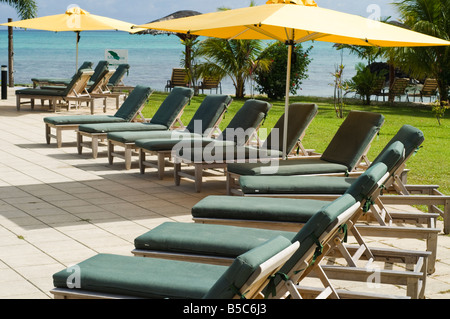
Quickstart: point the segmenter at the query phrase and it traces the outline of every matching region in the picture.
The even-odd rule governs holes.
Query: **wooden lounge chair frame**
[[[228,163],[238,161],[242,162],[242,159],[236,160],[227,160],[221,163],[210,163],[202,162],[186,163],[182,157],[174,156],[174,174],[175,184],[178,186],[182,177],[194,180],[195,184],[195,192],[201,192],[203,175],[203,171],[209,169],[218,169],[223,170],[227,177],[227,189],[229,189],[228,178],[228,172],[226,172],[226,167]],[[309,126],[317,114],[317,110],[309,120],[303,131],[298,138],[296,142],[288,152],[288,158],[297,158],[307,156],[316,156],[313,150],[306,150],[302,143],[304,137]],[[188,172],[181,171],[181,164],[185,164],[188,166],[194,166],[194,173],[192,174]],[[259,142],[258,133],[261,123],[247,142],[246,146],[249,144],[253,136],[256,136]],[[291,105],[298,107],[298,103]],[[284,119],[284,114],[281,119]]]
[[[426,78],[422,87],[417,94],[415,90],[413,93],[408,95],[414,97],[413,101],[415,101],[415,96],[419,96],[421,102],[423,102],[423,98],[425,97],[429,97],[430,98],[430,102],[432,101],[432,97],[436,97],[437,95],[438,88],[438,84],[436,79],[428,78]]]
[[[148,150],[141,148],[137,148],[139,155],[139,163],[140,173],[144,175],[146,167],[157,168],[158,177],[161,181],[164,177],[165,169],[166,165],[173,166],[173,162],[171,162],[172,156],[172,150],[164,150],[154,151]],[[225,114],[228,107],[232,102],[230,99],[230,102],[211,129],[207,130],[207,134],[203,136],[210,139],[215,135],[220,133],[219,126]],[[152,161],[147,159],[147,155],[153,155],[157,157],[156,161]]]
[[[60,148],[62,147],[62,131],[77,131],[80,125],[79,123],[73,124],[66,124],[56,125],[52,123],[45,123],[45,129],[46,143],[50,145],[51,138],[56,139],[57,147]],[[131,121],[136,123],[137,121],[141,122],[146,119],[142,113],[143,108],[145,107],[145,103],[143,103],[138,110],[134,115]],[[52,129],[55,130],[55,133],[52,133]]]
[[[219,91],[220,94],[222,94],[222,89],[221,82],[219,78],[207,77],[205,77],[200,83],[199,82],[198,89],[201,89],[203,95],[205,88],[206,90],[209,89],[211,93],[214,88],[216,91],[216,95]]]
[[[20,91],[16,92],[16,106],[18,111],[20,111],[21,105],[30,103],[32,109],[34,109],[35,104],[35,100],[41,100],[41,104],[48,100],[50,104],[50,108],[52,108],[55,113],[57,105],[64,106],[69,108],[68,102],[72,101],[81,102],[86,102],[90,104],[92,109],[94,106],[94,99],[92,99],[86,91],[87,84],[94,71],[90,70],[83,70],[77,81],[74,81],[73,85],[65,96],[59,95],[46,95],[40,94],[39,89],[35,89],[36,93],[35,95],[27,94],[20,94]],[[22,99],[26,99],[30,101],[25,102],[21,102]],[[62,101],[66,102],[61,104]]]
[[[125,169],[127,170],[131,169],[132,157],[137,151],[137,149],[134,144],[125,144],[118,141],[107,140],[107,132],[100,132],[96,133],[88,132],[77,130],[77,146],[78,154],[82,154],[83,147],[90,148],[92,151],[92,156],[94,159],[98,157],[98,148],[101,141],[107,141],[108,159],[109,164],[112,165],[115,157],[123,159],[125,162]],[[181,117],[184,112],[185,108],[189,102],[186,102],[169,127],[169,130],[178,129],[182,129],[185,127],[181,120]],[[120,146],[124,148],[123,152],[115,152],[115,146]],[[83,137],[91,138],[90,142],[83,141]],[[143,121],[145,122],[149,122],[152,120],[148,118]]]
[[[261,299],[261,292],[267,285],[271,279],[279,270],[284,264],[295,252],[299,248],[299,243],[295,242],[269,259],[260,264],[247,281],[243,285],[235,295],[233,299],[242,299],[244,295],[246,299]],[[94,292],[77,289],[54,288],[50,291],[55,297],[55,299],[133,299],[143,299],[129,296]]]
[[[311,174],[310,176],[324,175],[329,176],[358,176],[370,165],[370,161],[367,156],[373,141],[376,137],[375,135],[362,153],[358,162],[352,170],[353,171],[342,173],[337,173],[315,174]],[[240,175],[234,172],[226,171],[226,187],[228,195],[243,195],[240,189],[239,181]],[[287,159],[299,159],[303,158],[305,159],[313,157],[321,158],[319,157],[322,155],[316,152],[306,150],[301,152],[308,155],[299,157],[293,156],[287,157]]]
[[[173,68],[172,72],[171,79],[167,81],[167,83],[165,87],[165,91],[170,91],[175,87],[179,86],[180,87],[190,87],[188,76],[186,69],[182,68]]]

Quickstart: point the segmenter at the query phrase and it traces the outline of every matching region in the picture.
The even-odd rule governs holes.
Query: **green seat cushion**
[[[120,64],[116,69],[114,73],[109,80],[108,85],[115,86],[119,85],[125,74],[129,71],[130,67],[130,65],[128,64]]]
[[[121,122],[116,123],[104,123],[84,124],[79,126],[79,131],[91,133],[106,133],[110,132],[131,131],[149,131],[162,130],[166,130],[169,128],[163,125],[147,123],[122,122]]]
[[[338,130],[321,156],[321,159],[329,162],[341,164],[346,166],[350,172],[357,164],[364,152],[380,129],[384,122],[384,116],[377,113],[358,111],[351,111],[346,118]]]
[[[202,298],[225,272],[228,267],[222,266],[192,263],[172,260],[104,254],[99,254],[78,264],[79,270],[81,289],[89,291],[149,298]],[[67,288],[67,279],[72,273],[74,268],[69,268],[53,275],[53,281],[56,288]]]
[[[175,152],[187,144],[189,149],[193,149],[191,147],[194,143],[198,143],[198,145],[205,145],[211,142],[210,140],[206,140],[201,137],[197,137],[199,136],[194,134],[192,135],[187,135],[183,137],[178,136],[170,139],[166,138],[156,139],[146,139],[136,140],[135,144],[136,146],[145,150],[157,152],[158,151],[175,151]],[[201,151],[201,147],[199,150]]]
[[[316,212],[329,203],[329,201],[302,199],[268,198],[269,197],[250,197],[232,196],[210,195],[201,200],[192,207],[191,213],[194,218],[208,218],[231,219],[254,220],[282,222],[292,222],[305,223]]]
[[[112,132],[108,133],[107,138],[110,140],[116,141],[124,143],[134,143],[139,140],[144,141],[151,141],[155,139],[162,140],[166,140],[171,141],[173,136],[175,140],[179,140],[179,137],[183,136],[184,137],[190,137],[197,136],[191,133],[184,131],[176,131],[166,130],[164,131],[132,131]]]
[[[69,115],[67,116],[58,116],[46,117],[43,119],[45,123],[48,123],[56,125],[79,124],[98,123],[102,123],[123,122],[124,119],[110,115]]]
[[[287,143],[286,144],[288,152],[293,149],[298,140],[305,131],[318,112],[318,107],[316,104],[296,103],[289,104],[287,139]],[[263,145],[264,148],[269,149],[275,149],[281,151],[283,150],[283,135],[285,115],[284,113],[274,126]]]
[[[241,176],[239,181],[242,191],[246,194],[344,194],[348,189],[359,178],[353,177],[327,176]],[[378,162],[384,163],[389,171],[393,170],[403,157],[404,149],[402,142],[397,141],[391,144],[380,153]],[[378,173],[375,178],[381,178],[386,172],[381,172],[381,177]],[[377,162],[373,162],[371,166],[377,165]],[[366,174],[372,174],[370,171]]]
[[[324,233],[336,220],[341,214],[352,207],[356,202],[352,196],[348,194],[344,194],[344,195],[331,202],[311,217],[295,236],[292,240],[292,243],[296,241],[300,242],[300,247],[293,255],[283,266],[280,270],[281,273],[287,274],[292,271],[296,271],[300,270],[295,267],[299,260],[304,257],[306,252],[312,248],[317,247],[317,241]],[[281,280],[279,277],[275,279],[275,285]]]
[[[260,245],[270,239],[280,235],[290,240],[297,234],[294,232],[289,232],[273,230],[206,224],[188,223],[166,222],[136,238],[134,242],[135,248],[137,249],[176,253],[195,254],[235,258],[251,249]]]
[[[236,290],[241,290],[243,286],[259,267],[263,263],[277,254],[289,246],[291,242],[282,236],[278,236],[260,245],[237,257],[232,264],[208,292],[204,297],[204,299],[230,299],[236,296]],[[246,290],[241,292],[245,296]]]
[[[151,88],[139,85],[137,85],[129,95],[121,106],[116,112],[114,116],[122,118],[126,121],[130,121],[134,118],[141,107],[147,100],[152,92]]]
[[[169,94],[165,99],[156,112],[149,123],[156,124],[165,126],[170,127],[174,122],[179,114],[187,104],[188,104],[194,93],[193,89],[189,88],[181,87],[175,87]]]
[[[239,180],[242,192],[245,194],[343,194],[351,185],[355,178],[345,177],[317,176],[306,176],[241,176]]]
[[[185,161],[199,163],[199,162],[216,163],[224,163],[248,160],[258,160],[258,163],[263,162],[267,163],[272,158],[278,158],[282,157],[282,152],[277,150],[268,150],[263,148],[259,148],[243,146],[235,146],[233,141],[219,141],[203,139],[201,148],[199,143],[193,147],[190,147],[189,142],[179,145],[179,151],[178,153]],[[198,140],[199,139],[193,139],[193,143]],[[178,148],[173,150],[178,152]]]
[[[64,97],[67,95],[65,89],[63,90],[43,89],[36,88],[36,89],[32,88],[29,88],[25,89],[18,90],[14,93],[17,95],[35,96],[39,96],[46,97],[46,96],[51,97]]]
[[[287,160],[271,161],[268,163],[229,163],[227,166],[227,172],[234,173],[240,175],[306,175],[311,174],[334,173],[347,173],[347,166],[341,164],[328,162],[318,158],[302,158],[300,159],[291,159]]]
[[[408,158],[413,153],[417,150],[424,140],[424,135],[422,131],[410,125],[403,125],[399,130],[375,159],[373,162],[374,163],[382,161],[389,166],[386,162],[383,157],[384,157],[386,152],[393,144],[397,142],[401,142],[404,147],[405,153],[405,157]]]
[[[204,99],[195,113],[186,127],[187,132],[196,133],[201,135],[205,134],[207,130],[213,128],[213,127],[219,119],[221,115],[225,112],[232,99],[229,95],[207,95]]]
[[[71,78],[32,78],[31,80],[34,82],[40,82],[56,84],[68,85],[72,81],[73,77]],[[92,68],[93,64],[92,62],[86,61],[78,68],[78,71],[84,69],[88,69]]]
[[[250,136],[249,135],[253,133],[265,118],[271,108],[271,103],[259,100],[251,99],[246,101],[242,107],[237,112],[218,138],[218,140],[229,141],[234,141],[238,145],[244,145]]]
[[[235,289],[239,290],[261,264],[289,246],[291,242],[283,237],[275,237],[237,257],[229,267],[225,266],[152,258],[123,256],[108,254],[99,254],[84,261],[73,267],[68,268],[53,275],[53,281],[56,288],[68,288],[67,282],[74,271],[79,273],[80,289],[90,291],[148,298],[195,299],[201,298],[212,299],[232,299],[236,293]]]

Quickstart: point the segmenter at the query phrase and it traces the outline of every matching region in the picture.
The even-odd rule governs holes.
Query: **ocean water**
[[[129,74],[123,81],[128,85],[146,85],[156,90],[163,90],[171,74],[172,68],[179,67],[184,48],[178,37],[171,35],[132,35],[124,32],[112,31],[82,31],[79,46],[79,65],[84,61],[91,61],[95,64],[100,60],[105,59],[105,49],[128,49],[128,62],[131,66]],[[34,30],[26,30],[14,29],[14,78],[16,84],[22,84],[31,83],[31,77],[56,77],[69,78],[75,73],[76,47],[76,34],[71,32],[53,32]],[[333,78],[331,74],[337,65],[341,63],[341,52],[333,48],[333,44],[315,41],[303,43],[303,48],[313,46],[311,53],[312,61],[309,66],[308,71],[309,78],[303,81],[302,87],[296,95],[329,97],[333,95]],[[343,56],[344,72],[344,78],[349,80],[355,73],[355,65],[360,61],[356,56],[349,54],[348,50],[344,50]],[[0,30],[0,65],[8,65],[8,43],[7,30]],[[234,94],[235,90],[231,80],[227,78],[222,81],[223,93]],[[251,85],[246,83],[246,94],[252,93]]]

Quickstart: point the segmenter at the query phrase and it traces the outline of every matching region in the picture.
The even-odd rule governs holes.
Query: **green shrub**
[[[255,72],[255,81],[257,85],[256,89],[263,94],[267,94],[270,99],[279,99],[284,97],[286,92],[286,80],[287,68],[288,46],[281,42],[276,42],[269,46],[262,52],[261,57],[272,61],[269,71],[262,71],[257,69]],[[308,66],[311,61],[309,54],[311,47],[304,51],[300,43],[294,47],[292,57],[291,70],[290,93],[294,94],[299,90],[302,83],[302,80],[308,77],[307,72]]]

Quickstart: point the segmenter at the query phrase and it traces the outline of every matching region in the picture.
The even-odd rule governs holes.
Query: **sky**
[[[249,6],[251,0],[191,0],[175,1],[153,0],[131,0],[127,1],[119,0],[72,0],[68,1],[54,0],[37,0],[38,8],[38,17],[63,13],[70,5],[77,5],[83,9],[93,14],[105,16],[121,20],[135,24],[143,24],[160,18],[180,10],[192,10],[204,13],[216,11],[220,7],[225,7],[233,9]],[[321,7],[358,15],[368,18],[378,15],[382,17],[386,17],[390,16],[394,18],[398,17],[396,10],[391,4],[394,0],[316,0],[316,3]],[[9,17],[15,21],[20,20],[12,7],[2,3],[0,6],[0,23],[6,23]],[[253,0],[256,5],[266,4],[266,0]]]

